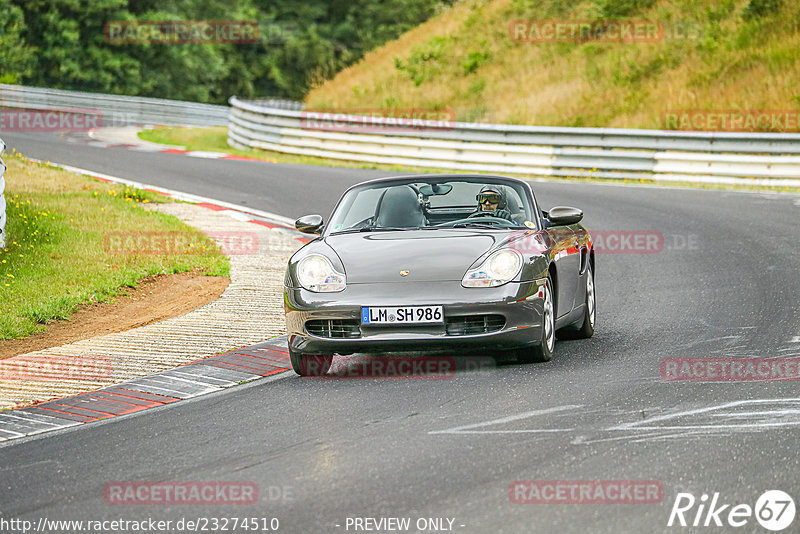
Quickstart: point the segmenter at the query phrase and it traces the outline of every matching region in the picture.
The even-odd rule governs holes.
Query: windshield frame
[[[537,228],[526,228],[530,230],[542,230],[543,226],[541,218],[542,214],[530,184],[526,181],[518,179],[495,175],[449,174],[433,174],[431,175],[412,175],[377,179],[359,183],[348,188],[340,197],[329,215],[321,236],[325,237],[349,233],[354,233],[356,229],[350,228],[333,231],[330,223],[341,208],[349,195],[363,189],[370,189],[378,187],[425,183],[441,183],[455,181],[462,181],[487,185],[495,184],[515,188],[520,188],[524,194],[532,212],[532,221]],[[517,225],[506,227],[497,226],[496,230],[519,231],[521,227]],[[437,228],[452,229],[451,225]],[[433,229],[438,227],[430,226],[423,229]],[[411,228],[397,231],[411,231]]]

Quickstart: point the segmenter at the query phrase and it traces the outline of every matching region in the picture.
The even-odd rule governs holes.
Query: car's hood
[[[438,229],[356,233],[328,236],[324,240],[337,254],[343,263],[348,284],[357,283],[434,281],[461,280],[468,268],[483,254],[508,237],[508,232],[487,231],[464,229]],[[401,276],[401,271],[408,271],[407,276]]]

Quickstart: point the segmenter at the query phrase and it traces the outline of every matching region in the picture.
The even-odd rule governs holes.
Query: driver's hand
[[[479,211],[472,214],[467,218],[480,217],[492,217],[501,218],[513,222],[513,220],[510,212],[504,209],[492,211]]]
[[[511,221],[512,217],[510,212],[504,209],[499,209],[501,210],[496,210],[495,212],[491,212],[495,217],[502,218]]]

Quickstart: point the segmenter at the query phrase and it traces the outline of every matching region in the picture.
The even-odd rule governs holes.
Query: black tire
[[[324,376],[330,368],[333,359],[333,355],[329,355],[313,354],[314,355],[305,354],[301,355],[294,352],[290,346],[289,351],[291,364],[294,371],[301,376]]]
[[[596,298],[593,271],[590,263],[587,268],[586,274],[586,289],[584,305],[584,315],[580,321],[561,329],[557,333],[558,339],[565,340],[569,340],[584,339],[592,337],[596,321]]]
[[[540,340],[536,344],[518,351],[517,356],[518,361],[522,363],[545,362],[550,361],[553,355],[555,342],[555,311],[553,295],[553,285],[550,276],[548,275],[545,286],[545,296],[543,308],[542,325],[542,335]]]
[[[576,336],[580,338],[589,338],[593,336],[596,322],[596,297],[593,270],[591,262],[587,265],[586,278],[586,291],[585,310],[583,322],[576,332]]]

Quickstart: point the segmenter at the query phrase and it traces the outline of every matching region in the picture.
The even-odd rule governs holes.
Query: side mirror
[[[295,226],[298,231],[308,234],[320,234],[324,223],[322,216],[315,214],[311,215],[308,215],[301,217],[295,221]]]
[[[562,226],[575,224],[581,221],[583,217],[583,211],[577,208],[560,206],[550,209],[547,215],[548,220],[555,226]]]

